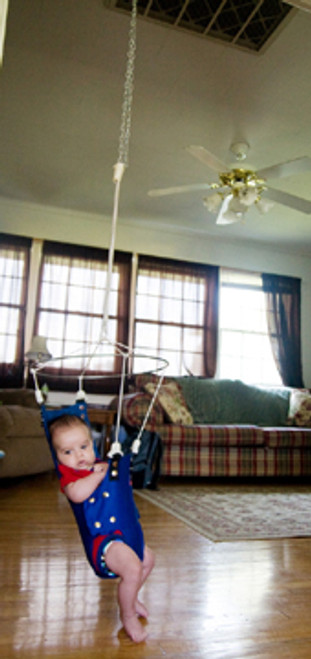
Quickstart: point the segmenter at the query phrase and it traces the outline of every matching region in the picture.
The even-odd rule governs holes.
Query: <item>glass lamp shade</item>
[[[38,335],[33,337],[30,349],[25,355],[28,361],[41,362],[47,361],[52,358],[52,354],[49,351],[46,344],[47,340],[45,337],[39,336]]]
[[[229,224],[241,221],[244,217],[245,209],[238,199],[231,194],[229,194],[225,199],[223,203],[216,221],[216,224]]]
[[[273,209],[274,204],[268,200],[264,199],[260,199],[257,203],[256,205],[258,210],[262,213],[267,213],[272,207]]]
[[[211,195],[203,198],[203,203],[206,208],[211,212],[215,212],[219,207],[222,201],[222,197],[220,193],[215,193]]]
[[[238,198],[241,204],[248,207],[253,205],[258,199],[259,194],[257,188],[255,187],[249,187],[245,186],[247,187],[241,189],[239,192]]]

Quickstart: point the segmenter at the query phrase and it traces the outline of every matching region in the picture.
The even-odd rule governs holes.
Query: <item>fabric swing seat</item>
[[[104,552],[107,545],[112,541],[122,541],[129,545],[142,561],[144,544],[142,531],[139,521],[139,514],[135,503],[132,489],[130,472],[131,462],[131,454],[122,455],[117,454],[108,459],[108,469],[105,477],[90,497],[81,503],[74,503],[68,499],[77,523],[82,542],[89,562],[95,573],[102,578],[114,578],[118,576],[108,570],[105,563]],[[60,479],[60,473],[56,456],[52,443],[49,427],[52,422],[64,415],[78,416],[90,426],[86,402],[78,400],[75,404],[55,410],[48,410],[44,404],[41,405],[41,415],[45,432],[58,477]],[[99,458],[95,442],[94,444],[95,453]]]

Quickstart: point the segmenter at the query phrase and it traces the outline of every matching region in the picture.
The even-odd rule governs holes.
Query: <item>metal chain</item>
[[[123,163],[126,167],[128,164],[129,144],[131,128],[131,115],[134,84],[134,67],[136,51],[136,34],[137,0],[133,0],[130,24],[128,45],[127,58],[127,64],[125,78],[123,101],[122,110],[120,131],[119,146],[118,162]]]

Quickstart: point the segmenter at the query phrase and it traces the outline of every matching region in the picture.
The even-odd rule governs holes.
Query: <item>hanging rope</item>
[[[109,454],[122,453],[121,445],[118,439],[120,429],[125,382],[127,361],[130,353],[129,349],[121,344],[110,340],[108,335],[109,305],[113,268],[120,195],[121,183],[125,169],[128,165],[129,149],[131,126],[132,108],[134,84],[134,74],[136,47],[137,1],[133,0],[132,7],[128,42],[127,61],[123,97],[119,143],[118,160],[113,169],[113,182],[115,186],[111,236],[108,263],[107,280],[103,310],[103,320],[101,334],[95,352],[104,340],[113,345],[115,349],[122,357],[122,370],[119,391],[119,396],[115,435],[115,440],[112,445]],[[84,370],[84,373],[90,363],[90,358]]]
[[[107,328],[109,319],[109,303],[114,260],[116,233],[118,218],[121,184],[124,172],[128,165],[131,128],[132,109],[134,85],[134,78],[136,47],[137,0],[133,0],[132,7],[128,41],[127,60],[124,87],[119,139],[118,160],[113,169],[113,182],[115,185],[111,235],[108,260],[107,280],[103,308],[103,321],[99,340],[95,348],[83,370],[83,375],[87,369],[92,359],[96,353],[99,347],[105,340],[109,343],[114,345],[121,355],[128,353],[128,348],[121,344],[110,341]]]
[[[108,336],[109,304],[113,270],[116,234],[118,218],[121,182],[129,160],[129,149],[131,130],[132,109],[134,85],[134,74],[136,47],[137,0],[132,0],[132,6],[129,31],[126,69],[123,96],[119,141],[118,160],[113,169],[113,182],[115,186],[112,218],[111,235],[108,260],[107,277],[103,308],[102,324],[98,341],[93,351],[89,355],[85,355],[87,359],[78,379],[79,385],[77,396],[79,400],[85,399],[84,384],[85,375],[93,358],[101,346],[106,343],[114,348],[115,353],[122,358],[122,370],[120,380],[117,415],[115,433],[115,439],[108,454],[110,457],[117,453],[122,454],[121,444],[118,440],[121,422],[122,408],[128,360],[134,356],[134,351],[127,346],[113,340]],[[132,447],[133,452],[138,453],[141,437],[149,417],[164,376],[162,375],[159,380],[142,425]],[[37,372],[43,367],[39,365],[36,369],[32,370],[35,386],[37,402],[43,404],[43,397],[39,387]],[[160,358],[152,358],[162,362],[162,368],[167,367],[168,362]]]

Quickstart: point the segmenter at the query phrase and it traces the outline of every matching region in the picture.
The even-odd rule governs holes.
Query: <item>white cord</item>
[[[118,401],[118,407],[115,436],[116,437],[107,456],[112,457],[117,453],[123,454],[119,438],[126,373],[127,360],[134,355],[134,351],[124,345],[109,338],[107,329],[109,317],[109,300],[113,268],[120,195],[121,182],[128,163],[129,146],[131,127],[131,118],[134,83],[134,68],[136,47],[137,0],[132,0],[132,5],[127,56],[127,63],[125,79],[120,131],[118,160],[113,169],[113,182],[115,186],[112,220],[111,236],[108,261],[107,280],[103,308],[103,319],[99,339],[92,353],[87,355],[88,359],[79,377],[79,387],[77,395],[77,400],[85,400],[86,396],[83,387],[84,376],[94,356],[101,345],[105,342],[114,347],[115,353],[122,357],[122,369]],[[133,443],[133,452],[138,454],[142,435],[159,391],[164,375],[160,378],[137,437]],[[34,378],[36,399],[39,404],[43,403],[44,399],[40,389],[36,372],[42,369],[42,365],[31,371]]]

